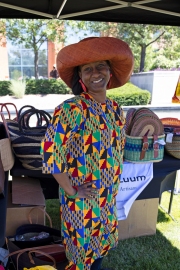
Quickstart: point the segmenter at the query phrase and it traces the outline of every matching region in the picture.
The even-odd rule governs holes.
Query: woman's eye
[[[99,64],[98,67],[101,68],[105,66],[104,64]]]
[[[90,67],[88,67],[83,70],[87,72],[91,70]]]

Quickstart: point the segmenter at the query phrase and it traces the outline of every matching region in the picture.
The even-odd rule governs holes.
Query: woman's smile
[[[80,66],[79,76],[85,85],[88,90],[88,92],[93,94],[93,91],[105,91],[110,78],[110,68],[107,62],[108,61],[97,61],[99,62],[94,62],[90,63]]]
[[[96,84],[102,81],[102,78],[100,79],[92,82]]]

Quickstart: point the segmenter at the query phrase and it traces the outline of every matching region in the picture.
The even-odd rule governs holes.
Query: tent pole
[[[20,7],[8,4],[1,2],[0,1],[0,6],[7,7],[5,8],[13,9],[29,13],[42,16],[44,17],[51,18],[52,20],[53,16],[53,15],[46,13],[40,12],[33,10]]]
[[[60,16],[61,12],[64,7],[65,3],[66,5],[67,0],[64,0],[57,14],[57,18]]]

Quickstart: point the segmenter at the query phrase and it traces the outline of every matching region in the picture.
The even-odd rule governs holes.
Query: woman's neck
[[[94,92],[93,93],[90,91],[86,92],[96,101],[99,103],[105,103],[106,99],[106,91],[104,91],[100,93],[96,92],[98,93]]]

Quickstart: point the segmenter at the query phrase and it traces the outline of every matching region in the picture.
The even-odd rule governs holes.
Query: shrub
[[[9,90],[10,82],[11,81],[0,81],[0,96],[12,95],[11,91]]]
[[[26,81],[26,94],[66,94],[70,93],[70,90],[63,81],[58,79],[58,80],[53,79],[47,80],[42,79],[36,80],[35,80],[30,79]]]
[[[149,91],[141,89],[129,82],[124,85],[124,86],[117,88],[111,90],[107,92],[107,96],[117,102],[119,106],[142,105],[147,105],[150,101],[150,99],[151,95]]]
[[[10,82],[9,89],[13,95],[17,98],[23,98],[23,97],[25,93],[26,87],[26,82],[23,80],[11,80]]]

